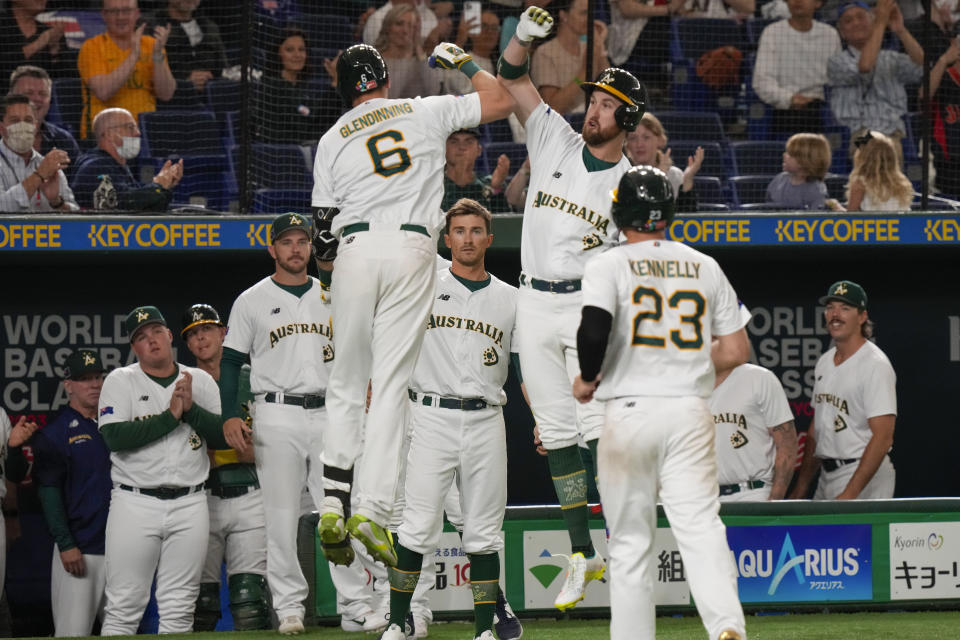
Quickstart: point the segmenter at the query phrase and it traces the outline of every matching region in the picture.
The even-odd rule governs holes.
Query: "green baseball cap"
[[[847,280],[843,280],[833,283],[829,288],[827,294],[819,299],[819,303],[823,305],[827,304],[830,300],[838,300],[852,305],[862,309],[867,309],[867,295],[864,289],[857,283]]]
[[[167,327],[167,324],[163,316],[157,308],[153,306],[142,306],[134,309],[127,317],[125,323],[125,327],[131,343],[138,329],[151,324],[160,324]]]
[[[276,241],[285,233],[292,230],[301,230],[306,233],[309,238],[312,234],[311,227],[311,221],[304,215],[292,212],[288,212],[277,216],[272,222],[270,230],[271,243]]]
[[[101,373],[106,371],[97,352],[90,349],[77,349],[68,356],[64,364],[64,378],[72,380],[76,380],[88,373]]]

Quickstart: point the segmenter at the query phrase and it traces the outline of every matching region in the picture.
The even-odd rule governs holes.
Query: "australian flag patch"
[[[112,414],[114,413],[113,408],[112,406],[106,406],[101,409],[99,414],[101,417],[108,414]]]

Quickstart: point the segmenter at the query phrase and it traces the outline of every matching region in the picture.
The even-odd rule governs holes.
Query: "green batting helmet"
[[[658,224],[664,222],[663,228],[670,225],[676,211],[674,192],[671,184],[663,172],[652,166],[641,165],[633,167],[622,176],[617,189],[614,193],[611,214],[618,228],[632,228],[648,232],[658,230]]]

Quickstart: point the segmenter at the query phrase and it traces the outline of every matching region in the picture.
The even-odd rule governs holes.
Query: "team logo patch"
[[[845,295],[848,291],[848,290],[845,284],[841,282],[837,286],[834,291],[834,295]]]
[[[323,362],[331,362],[334,358],[334,351],[331,345],[328,344],[323,346],[322,353],[323,351]]]
[[[113,407],[111,406],[102,407],[99,414],[101,417],[108,414],[113,414],[114,412]]]
[[[279,308],[273,308],[271,311],[271,315],[279,314],[281,310],[281,308],[277,307]]]
[[[730,436],[730,442],[734,449],[738,449],[746,445],[749,441],[746,435],[742,432],[737,430],[733,432]]]
[[[561,176],[562,178],[562,173],[559,171],[557,171],[553,173],[552,176],[554,179],[559,179]]]
[[[195,432],[191,432],[190,436],[188,438],[188,442],[190,445],[192,450],[196,450],[202,447],[203,442],[199,435]]]
[[[83,361],[85,365],[89,366],[95,364],[96,360],[92,354],[88,353],[84,353],[83,357]]]
[[[77,427],[80,425],[79,424],[78,420],[74,419],[69,423],[68,428],[72,429]]]
[[[147,395],[142,395],[141,397],[140,395],[139,401],[144,402],[142,401],[147,401],[149,400],[149,396]]]
[[[360,93],[372,90],[377,88],[377,83],[374,79],[366,80],[362,79],[356,83],[355,88]]]
[[[203,320],[203,313],[199,311],[194,311],[192,317],[195,322]]]
[[[597,233],[593,233],[583,237],[582,241],[583,243],[583,250],[586,251],[600,246],[604,243],[602,239]]]
[[[448,294],[441,294],[437,299],[439,300],[446,301],[450,300],[450,295]]]
[[[846,429],[847,426],[841,415],[837,415],[833,421],[833,425],[835,432],[838,432]]]
[[[141,309],[137,311],[137,315],[136,315],[138,323],[139,322],[141,322],[149,318],[149,313]]]
[[[492,366],[496,365],[499,361],[499,355],[494,347],[488,347],[483,353],[482,357],[484,366]]]

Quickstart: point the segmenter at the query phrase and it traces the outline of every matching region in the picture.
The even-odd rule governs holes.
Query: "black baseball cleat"
[[[502,590],[498,588],[497,598],[494,616],[494,627],[499,640],[518,640],[523,635],[523,628],[521,623],[512,610]]]

